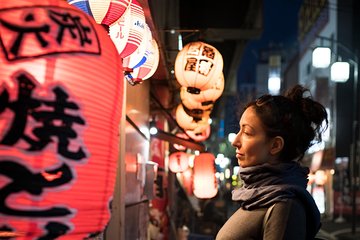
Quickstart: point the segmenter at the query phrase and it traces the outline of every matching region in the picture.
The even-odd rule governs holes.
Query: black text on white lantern
[[[222,56],[218,50],[214,47],[206,43],[198,41],[199,42],[192,42],[187,44],[178,54],[175,61],[175,74],[176,78],[180,85],[188,88],[188,90],[194,93],[198,93],[203,90],[209,89],[218,78],[222,72],[223,68],[223,60]]]

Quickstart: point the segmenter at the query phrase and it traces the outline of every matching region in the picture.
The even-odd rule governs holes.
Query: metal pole
[[[352,148],[351,152],[352,156],[351,158],[352,164],[351,163],[352,169],[351,168],[352,175],[352,189],[353,193],[352,200],[353,207],[352,212],[352,232],[353,236],[356,232],[357,209],[356,200],[357,195],[358,181],[360,170],[359,168],[357,172],[356,169],[360,167],[357,158],[358,133],[358,77],[358,59],[356,54],[354,60],[349,60],[354,64],[354,68],[353,91],[354,89],[353,96],[353,127]]]

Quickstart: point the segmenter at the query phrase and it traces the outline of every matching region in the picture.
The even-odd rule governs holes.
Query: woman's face
[[[253,107],[248,107],[245,111],[242,116],[239,123],[240,129],[235,139],[232,144],[236,149],[236,157],[240,166],[245,168],[246,167],[258,165],[267,162],[271,161],[273,157],[270,153],[271,144],[269,140],[266,136],[263,126],[255,111]]]

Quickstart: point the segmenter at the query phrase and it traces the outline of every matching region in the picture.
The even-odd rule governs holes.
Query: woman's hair
[[[251,102],[246,105],[245,109],[249,107],[253,107],[261,121],[268,137],[281,136],[284,140],[284,147],[281,153],[280,158],[284,161],[290,161],[296,159],[301,160],[303,157],[306,150],[315,143],[314,140],[320,143],[322,131],[325,131],[328,125],[327,113],[323,105],[313,100],[308,89],[300,85],[297,85],[288,90],[284,96],[280,95],[273,96],[268,94],[264,95],[256,100]],[[309,96],[304,96],[306,92]]]

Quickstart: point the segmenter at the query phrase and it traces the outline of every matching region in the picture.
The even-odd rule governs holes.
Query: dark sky
[[[285,46],[283,48],[288,48],[296,46],[296,42],[298,29],[298,14],[302,1],[303,0],[264,0],[263,34],[259,40],[254,40],[249,42],[244,53],[241,63],[238,70],[238,84],[245,83],[251,83],[255,82],[255,76],[256,64],[258,60],[257,56],[258,54],[258,50],[268,48],[268,46],[272,44]]]

